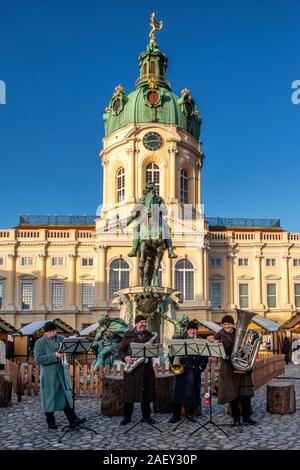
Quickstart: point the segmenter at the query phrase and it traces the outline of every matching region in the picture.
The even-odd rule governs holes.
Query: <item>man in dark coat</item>
[[[141,402],[142,417],[143,421],[153,425],[154,421],[151,417],[151,412],[150,403],[155,401],[155,375],[151,359],[146,358],[144,362],[140,364],[130,373],[124,372],[123,394],[124,410],[124,417],[120,424],[125,425],[130,422],[134,407],[135,402]],[[127,364],[133,364],[135,360],[131,355],[130,343],[147,343],[153,337],[153,333],[146,330],[147,319],[142,315],[137,315],[134,329],[124,335],[118,350],[119,358]]]
[[[172,402],[173,406],[173,414],[169,421],[171,423],[175,423],[180,420],[181,414],[181,410],[182,404],[188,408],[188,419],[191,421],[195,421],[194,416],[196,407],[200,404],[201,372],[205,370],[208,361],[208,357],[201,356],[197,355],[193,356],[179,356],[180,364],[185,368],[182,374],[175,375],[175,379]],[[178,336],[176,339],[185,339],[202,338],[198,333],[198,328],[196,322],[190,321],[187,326],[187,334]],[[174,361],[174,357],[170,359],[172,364]]]
[[[290,340],[286,335],[283,340],[282,347],[282,352],[285,356],[285,360],[287,366],[290,361],[291,345],[291,341]]]
[[[243,422],[245,424],[253,425],[257,423],[250,417],[251,413],[251,396],[254,396],[254,385],[252,377],[252,372],[243,373],[235,372],[230,359],[233,350],[236,334],[236,330],[234,327],[234,318],[230,315],[225,315],[221,320],[222,329],[215,335],[215,339],[221,341],[224,347],[227,359],[221,359],[221,364],[219,376],[218,391],[218,403],[223,404],[230,403],[232,416],[233,420],[232,425],[235,426],[240,425],[240,414],[242,414]]]
[[[87,420],[85,418],[79,419],[72,409],[73,405],[72,390],[68,371],[66,371],[62,362],[64,354],[58,352],[60,346],[65,337],[57,335],[57,328],[54,322],[49,321],[44,324],[44,336],[35,343],[34,352],[35,360],[41,367],[41,394],[42,408],[45,413],[49,429],[57,429],[54,412],[56,411],[63,410],[70,424],[74,426],[81,424]]]

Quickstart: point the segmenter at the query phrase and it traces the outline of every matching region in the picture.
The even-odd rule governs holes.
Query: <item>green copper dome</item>
[[[146,51],[140,54],[139,59],[140,76],[136,83],[136,89],[126,96],[123,86],[117,86],[103,117],[105,126],[105,136],[109,135],[113,132],[129,124],[150,123],[173,124],[188,132],[197,139],[199,139],[200,133],[201,118],[189,91],[186,89],[182,90],[180,98],[171,91],[171,86],[166,77],[166,71],[168,59],[160,50],[156,42],[150,42],[147,47]]]

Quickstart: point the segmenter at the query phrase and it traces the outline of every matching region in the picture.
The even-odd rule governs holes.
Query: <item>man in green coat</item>
[[[218,386],[218,403],[221,404],[230,403],[232,417],[233,419],[232,425],[237,426],[241,424],[240,419],[241,414],[243,419],[243,424],[254,425],[257,423],[250,417],[251,413],[251,397],[254,396],[254,385],[252,377],[252,372],[243,373],[235,372],[230,359],[233,350],[236,334],[236,330],[234,327],[234,318],[230,315],[226,315],[222,318],[221,323],[222,328],[215,336],[215,340],[221,341],[224,347],[227,359],[221,359],[221,363]]]
[[[35,361],[41,366],[41,373],[40,382],[42,409],[45,413],[49,429],[58,429],[55,420],[54,412],[63,410],[71,426],[76,426],[86,421],[86,418],[79,419],[73,410],[72,389],[68,372],[62,362],[64,355],[58,351],[64,339],[63,335],[58,337],[55,322],[49,321],[44,324],[44,336],[35,343],[34,352]]]

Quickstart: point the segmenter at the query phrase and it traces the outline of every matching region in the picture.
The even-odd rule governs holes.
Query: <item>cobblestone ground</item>
[[[169,415],[159,414],[153,415],[157,425],[163,432],[162,434],[146,424],[140,425],[124,436],[124,432],[129,426],[119,426],[120,417],[106,417],[100,415],[100,401],[88,398],[81,398],[76,401],[76,406],[79,416],[88,418],[85,425],[97,431],[97,435],[85,430],[68,433],[59,444],[61,428],[68,423],[62,411],[55,414],[59,427],[58,431],[48,431],[44,416],[40,408],[40,403],[38,399],[33,397],[23,397],[22,402],[13,401],[12,407],[0,409],[0,449],[100,449],[113,450],[136,449],[157,449],[170,450],[187,449],[191,450],[204,449],[300,449],[300,366],[290,365],[286,369],[286,375],[295,385],[297,408],[296,414],[290,415],[272,415],[266,411],[266,386],[262,387],[256,391],[255,397],[252,401],[254,412],[253,418],[258,422],[256,426],[242,426],[233,429],[230,425],[231,419],[226,414],[226,406],[217,405],[214,397],[213,402],[213,420],[229,434],[228,438],[221,432],[210,425],[205,429],[200,430],[192,436],[188,435],[199,425],[190,423],[184,423],[175,431],[171,431],[175,426],[168,423]],[[203,404],[203,415],[198,420],[203,423],[207,420],[209,408]],[[133,422],[137,421],[140,417],[138,404],[133,416]]]

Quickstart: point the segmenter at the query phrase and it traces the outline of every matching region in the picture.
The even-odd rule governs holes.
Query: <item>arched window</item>
[[[186,204],[188,203],[188,175],[186,171],[187,170],[181,169],[180,174],[180,201]]]
[[[146,167],[146,183],[150,182],[154,182],[155,184],[157,194],[159,194],[160,186],[160,172],[158,164],[152,163]]]
[[[181,259],[176,262],[175,267],[175,288],[182,292],[183,301],[194,300],[194,268],[192,263],[186,259]]]
[[[129,287],[129,265],[123,258],[119,258],[114,260],[110,263],[109,270],[109,300],[112,300],[114,296],[114,292],[124,288]]]
[[[117,172],[117,202],[122,202],[125,198],[125,172],[124,168],[120,168]]]

